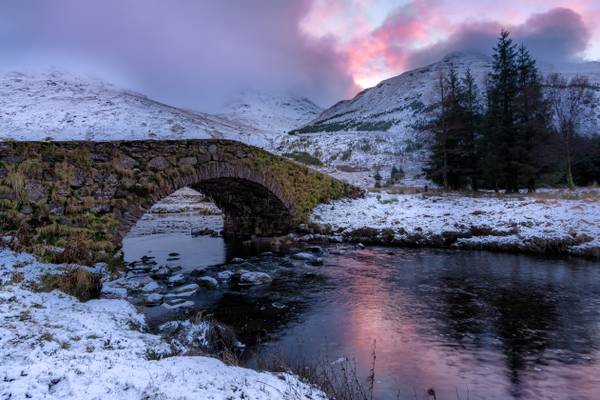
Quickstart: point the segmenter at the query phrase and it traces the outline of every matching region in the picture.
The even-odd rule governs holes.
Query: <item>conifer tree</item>
[[[488,184],[496,189],[503,187],[509,192],[517,191],[518,187],[514,178],[517,174],[511,151],[514,145],[515,117],[514,113],[515,99],[517,91],[517,54],[515,45],[512,40],[508,31],[502,31],[494,52],[492,70],[488,78],[488,85],[485,142],[485,153],[482,166]]]
[[[512,178],[518,186],[526,186],[530,192],[535,190],[536,180],[542,160],[538,152],[542,144],[547,140],[550,122],[550,116],[548,103],[543,95],[540,75],[535,62],[525,47],[521,45],[518,50],[517,63],[517,91],[515,99],[515,138],[510,154],[516,176]]]
[[[481,119],[481,108],[478,97],[478,88],[470,68],[467,68],[461,83],[461,88],[460,99],[463,116],[463,129],[460,135],[459,143],[461,158],[461,168],[465,181],[464,187],[470,184],[472,190],[477,190],[479,186],[479,160],[480,156],[478,146],[478,135]]]

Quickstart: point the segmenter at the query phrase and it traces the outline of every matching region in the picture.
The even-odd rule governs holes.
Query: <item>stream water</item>
[[[438,399],[600,399],[600,265],[584,260],[560,260],[484,252],[447,251],[422,249],[357,248],[348,244],[322,247],[322,265],[314,266],[291,257],[298,249],[289,249],[282,254],[264,254],[267,249],[227,243],[221,238],[204,236],[193,237],[188,233],[159,231],[153,234],[135,235],[124,240],[124,252],[128,262],[150,255],[159,263],[178,263],[183,273],[205,268],[202,274],[212,276],[223,270],[234,270],[240,265],[228,263],[235,257],[244,257],[248,262],[243,267],[268,273],[273,279],[272,284],[244,287],[222,284],[217,289],[202,289],[193,296],[194,307],[233,327],[246,347],[250,366],[257,354],[277,352],[288,359],[325,357],[332,360],[346,356],[355,361],[362,380],[371,368],[373,348],[375,344],[375,399],[422,399],[427,388],[434,388]],[[159,306],[144,308],[152,325],[179,317],[180,311]]]

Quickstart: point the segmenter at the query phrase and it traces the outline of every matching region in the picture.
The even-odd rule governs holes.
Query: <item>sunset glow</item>
[[[337,50],[347,58],[346,67],[355,84],[362,88],[374,86],[382,80],[421,65],[422,54],[430,51],[447,47],[453,50],[462,48],[460,43],[448,44],[457,38],[463,39],[464,31],[481,31],[494,36],[500,28],[507,28],[524,37],[536,30],[545,35],[574,35],[567,40],[585,40],[585,45],[573,49],[572,56],[593,60],[600,58],[600,30],[595,22],[600,19],[600,0],[557,0],[541,1],[537,0],[511,1],[499,3],[491,0],[457,2],[449,0],[424,1],[352,0],[321,1],[315,0],[299,26],[308,35],[318,38],[328,38],[335,42]],[[581,27],[565,25],[561,18],[551,18],[551,12],[561,9],[564,14],[571,15],[573,20],[580,18]],[[461,41],[478,50],[470,41],[477,37]]]

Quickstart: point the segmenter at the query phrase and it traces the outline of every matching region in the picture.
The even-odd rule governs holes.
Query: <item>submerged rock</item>
[[[306,252],[298,252],[300,253],[293,254],[291,257],[292,259],[297,260],[305,261],[312,265],[319,266],[319,265],[323,265],[323,260],[319,257],[314,254],[313,254]]]
[[[155,281],[153,281],[146,284],[146,285],[142,287],[142,291],[147,293],[152,292],[158,291],[160,289],[160,285]]]
[[[178,287],[173,290],[174,293],[178,293],[194,291],[194,292],[199,289],[199,285],[198,285],[194,283],[191,283],[186,285],[180,286]]]
[[[147,305],[159,305],[161,304],[164,296],[158,293],[152,293],[148,295],[144,299]]]
[[[293,259],[305,261],[309,261],[314,259],[317,257],[316,256],[310,253],[306,252],[300,252],[295,254],[294,254],[290,257]]]
[[[152,278],[162,280],[168,277],[171,273],[171,271],[167,268],[163,266],[158,268],[151,272],[151,276]]]
[[[168,283],[174,285],[178,285],[183,283],[186,279],[184,275],[182,274],[177,274],[168,278]]]
[[[219,280],[223,280],[225,281],[231,279],[231,277],[235,274],[231,271],[225,270],[227,271],[219,271],[221,272],[217,273],[217,277]]]
[[[189,308],[194,306],[194,302],[189,300],[187,301],[183,299],[173,299],[168,302],[163,304],[162,306],[168,309]]]
[[[241,285],[257,285],[268,284],[272,282],[272,278],[269,274],[262,272],[254,272],[248,271],[243,273],[239,275],[238,283]]]
[[[310,251],[310,252],[318,254],[322,254],[323,252],[323,248],[320,246],[315,245],[311,245],[311,246],[306,247],[306,250]]]
[[[198,283],[206,287],[212,288],[216,288],[219,286],[218,282],[215,278],[208,276],[203,276],[197,279]]]

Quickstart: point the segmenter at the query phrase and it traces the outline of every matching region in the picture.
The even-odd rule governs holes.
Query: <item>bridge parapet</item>
[[[202,191],[213,199],[225,214],[225,234],[233,236],[270,236],[285,233],[300,223],[306,222],[309,213],[319,203],[347,196],[359,196],[361,191],[351,185],[255,147],[228,140],[178,140],[172,141],[66,142],[0,142],[0,229],[3,235],[12,235],[11,245],[15,248],[30,251],[51,261],[89,263],[108,259],[121,244],[121,240],[141,216],[157,201],[182,187],[188,186]]]

